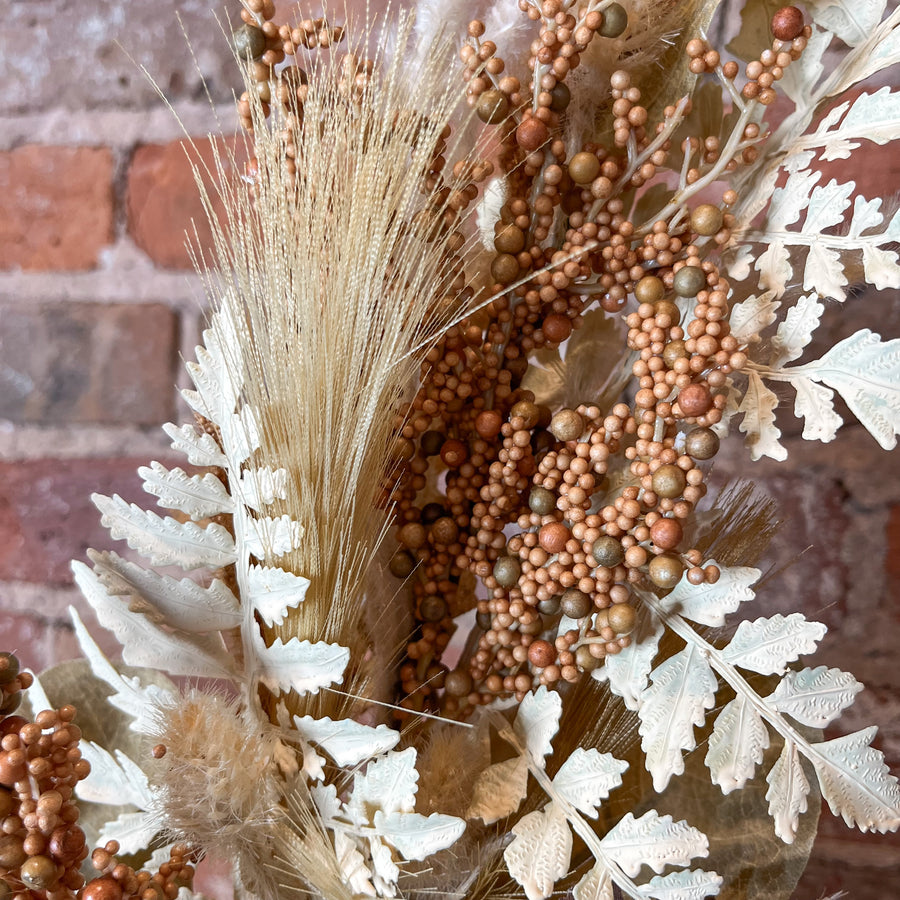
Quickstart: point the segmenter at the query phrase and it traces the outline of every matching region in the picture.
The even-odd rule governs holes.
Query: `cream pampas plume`
[[[228,153],[220,148],[216,181],[226,210],[223,220],[210,213],[215,235],[215,265],[207,270],[212,298],[233,325],[237,341],[229,349],[231,364],[247,384],[245,401],[259,413],[260,445],[250,469],[286,467],[292,486],[279,510],[303,525],[303,541],[277,565],[312,580],[306,600],[275,632],[285,640],[299,634],[344,645],[357,665],[365,656],[371,637],[363,627],[363,608],[391,602],[391,595],[382,596],[385,579],[372,567],[386,523],[384,504],[391,482],[391,455],[405,452],[397,431],[404,414],[402,403],[419,371],[432,338],[445,329],[467,298],[458,263],[463,237],[449,226],[454,216],[447,204],[448,191],[435,188],[448,121],[459,99],[459,89],[446,87],[444,54],[432,47],[422,68],[412,73],[403,66],[403,47],[410,39],[411,21],[405,18],[398,27],[400,51],[373,75],[372,65],[350,53],[340,61],[313,61],[319,70],[302,89],[302,108],[291,98],[267,124],[260,101],[253,104],[254,174],[249,183],[224,178]],[[341,698],[322,692],[315,699],[316,715],[342,710]],[[286,91],[304,77],[295,69],[283,73],[276,92]],[[344,682],[350,693],[363,692],[364,671]],[[199,179],[209,209],[213,200]]]

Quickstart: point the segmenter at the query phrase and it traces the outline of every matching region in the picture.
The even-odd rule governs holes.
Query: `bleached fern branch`
[[[895,831],[900,825],[900,789],[895,778],[887,773],[882,754],[869,746],[876,729],[872,728],[824,743],[811,743],[777,708],[782,696],[777,691],[767,697],[760,696],[737,669],[743,667],[765,674],[783,672],[785,662],[813,649],[817,639],[824,635],[825,628],[817,623],[806,623],[799,614],[742,624],[728,646],[720,650],[707,641],[679,614],[663,600],[644,590],[641,597],[664,624],[682,639],[693,653],[735,691],[737,697],[773,728],[785,741],[785,753],[790,757],[795,749],[813,764],[824,796],[835,814],[840,814],[848,825],[856,825],[862,830]],[[799,813],[805,808],[805,794],[808,787],[788,790],[789,803],[784,805],[784,787],[796,765],[789,759],[770,771],[770,812],[776,816],[776,833],[787,843],[792,842],[796,832]],[[754,765],[749,765],[742,782],[752,775]],[[854,761],[847,755],[852,748],[858,754]],[[832,714],[837,715],[843,707],[839,703]]]

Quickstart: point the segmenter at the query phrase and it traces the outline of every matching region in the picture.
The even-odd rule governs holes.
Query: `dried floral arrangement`
[[[223,143],[214,169],[196,171],[215,231],[212,259],[196,253],[214,308],[184,394],[196,421],[165,430],[195,472],[153,463],[139,472],[164,514],[96,495],[104,524],[150,565],[106,551],[73,568],[84,597],[122,644],[125,667],[110,663],[72,611],[86,660],[34,676],[1,655],[0,897],[99,900],[188,900],[195,862],[207,852],[232,861],[237,896],[265,898],[629,898],[788,897],[808,856],[819,793],[849,826],[886,832],[900,826],[900,788],[872,743],[875,727],[826,741],[820,731],[851,704],[862,685],[838,668],[801,666],[826,629],[796,612],[726,623],[754,597],[758,560],[773,531],[774,509],[745,485],[708,498],[706,479],[722,439],[743,432],[750,457],[783,459],[773,386],[788,383],[808,440],[831,441],[842,422],[834,393],[886,450],[900,432],[900,344],[863,329],[811,361],[803,357],[825,308],[855,281],[900,288],[900,216],[836,180],[823,184],[815,163],[900,137],[900,95],[886,88],[844,96],[854,85],[900,60],[900,13],[881,0],[810,2],[803,8],[748,0],[726,58],[704,38],[718,0],[569,0],[421,3],[415,14],[345,29],[323,18],[277,23],[273,0],[246,0],[234,42],[248,82],[238,106],[252,156],[244,177],[231,177],[232,152]],[[843,61],[826,72],[822,55],[837,44]]]

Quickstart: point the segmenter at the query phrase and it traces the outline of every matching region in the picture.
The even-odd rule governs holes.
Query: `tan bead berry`
[[[556,413],[551,420],[549,429],[559,441],[574,441],[584,432],[585,425],[582,416],[573,409],[563,409]]]
[[[481,94],[476,104],[476,113],[481,121],[487,124],[496,124],[502,122],[509,115],[509,103],[507,97],[499,90],[490,89]]]
[[[719,450],[720,440],[716,433],[707,428],[695,428],[687,434],[685,442],[685,452],[696,460],[708,460],[715,456]]]
[[[713,400],[708,388],[701,384],[691,384],[682,388],[678,395],[678,404],[685,416],[700,416],[709,411],[713,404]]]
[[[692,211],[690,219],[691,228],[698,234],[705,236],[711,236],[716,234],[722,229],[723,223],[723,216],[722,211],[718,207],[711,204],[701,204]]]
[[[593,544],[591,550],[591,554],[597,565],[607,568],[613,568],[621,564],[625,558],[625,552],[620,541],[608,535],[604,535],[597,539]]]
[[[611,605],[607,610],[607,620],[610,628],[617,634],[627,634],[631,632],[635,626],[636,614],[634,607],[627,603],[617,603]]]
[[[681,495],[687,483],[684,471],[675,465],[663,465],[654,472],[652,478],[652,490],[659,497],[667,499],[675,499]]]
[[[528,649],[528,659],[531,664],[540,668],[545,668],[553,664],[556,658],[556,649],[551,643],[545,640],[536,640],[531,643]]]
[[[546,125],[539,119],[533,116],[523,120],[516,129],[516,138],[518,145],[527,152],[531,152],[537,150],[545,144],[549,138],[549,132]]]
[[[683,564],[679,558],[672,555],[664,554],[651,559],[648,569],[648,573],[651,579],[658,587],[666,589],[675,587],[681,579],[683,572]]]
[[[49,857],[42,855],[33,855],[21,864],[20,876],[25,885],[33,890],[42,891],[51,888],[57,880],[58,874],[56,865]]]
[[[81,895],[82,900],[122,900],[123,893],[122,888],[117,881],[110,876],[105,876],[91,880],[87,883],[83,889]]]
[[[545,525],[541,528],[538,534],[540,546],[549,553],[553,554],[561,552],[564,548],[570,536],[570,532],[566,525],[561,522],[553,522]]]
[[[650,537],[654,544],[661,550],[671,550],[677,548],[683,537],[683,528],[679,520],[674,518],[663,517],[654,522],[650,529]]]
[[[620,3],[613,2],[603,10],[603,21],[598,33],[605,38],[614,38],[618,37],[624,33],[628,24],[628,18],[626,10]]]
[[[600,174],[601,164],[599,158],[593,153],[585,152],[581,152],[574,155],[571,159],[568,166],[569,175],[576,184],[586,185],[591,183]]]
[[[782,41],[791,41],[800,36],[804,28],[804,19],[802,11],[795,6],[786,6],[776,11],[772,18],[771,27],[774,37]]]

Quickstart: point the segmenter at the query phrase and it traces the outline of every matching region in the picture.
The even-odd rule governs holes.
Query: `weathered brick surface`
[[[208,251],[212,244],[210,227],[195,182],[190,161],[198,158],[211,167],[213,156],[213,145],[209,139],[197,139],[187,153],[184,144],[178,141],[163,145],[148,145],[137,148],[128,170],[127,205],[128,232],[136,243],[159,267],[191,269],[192,263],[185,244],[188,234],[192,243]],[[222,205],[215,201],[216,216],[221,214]]]
[[[30,270],[83,270],[96,266],[101,249],[110,243],[113,237],[113,159],[109,150],[101,148],[57,147],[27,145],[0,154],[0,269],[20,268]]]
[[[0,94],[0,112],[25,112],[33,108],[63,106],[73,110],[100,107],[136,108],[160,103],[150,79],[139,69],[142,65],[168,97],[203,99],[203,79],[215,100],[227,101],[236,82],[231,51],[213,16],[233,14],[238,5],[210,3],[206,0],[159,0],[155,2],[84,2],[80,0],[46,0],[42,2],[6,2],[0,28],[0,83],[9,87]],[[178,17],[196,51],[197,61],[192,60]]]
[[[58,425],[62,423],[157,424],[171,417],[173,409],[177,327],[173,312],[161,305],[108,305],[71,303],[8,307],[0,317],[0,354],[4,363],[0,376],[0,416],[16,422]]]
[[[156,504],[144,494],[136,469],[148,460],[126,459],[109,460],[65,460],[47,459],[0,463],[0,581],[17,581],[56,584],[71,583],[70,561],[74,559],[85,561],[87,548],[128,550],[122,542],[112,541],[108,533],[100,524],[100,515],[89,499],[93,491],[108,495],[118,493],[128,501],[151,507]]]

